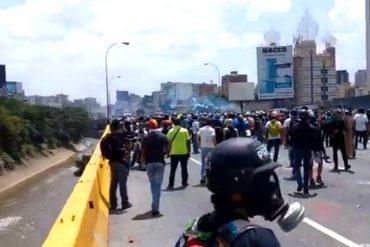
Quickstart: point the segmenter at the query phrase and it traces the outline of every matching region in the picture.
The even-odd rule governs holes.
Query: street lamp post
[[[111,81],[108,81],[108,54],[111,48],[116,45],[118,44],[129,45],[129,42],[118,42],[111,44],[106,51],[105,58],[105,71],[106,89],[107,107],[107,120],[110,121],[110,106],[109,89],[109,82]]]
[[[205,66],[211,65],[210,66],[214,67],[217,72],[218,80],[218,94],[219,98],[221,98],[221,86],[220,75],[220,71],[217,65],[216,65],[212,63],[204,63]],[[220,109],[220,102],[219,103],[219,111]],[[220,99],[218,100],[220,101]]]

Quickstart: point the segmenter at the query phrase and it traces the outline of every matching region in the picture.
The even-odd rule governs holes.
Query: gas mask
[[[248,200],[246,207],[249,215],[252,216],[258,215],[262,216],[269,221],[273,221],[277,219],[277,223],[283,231],[288,232],[292,230],[304,219],[305,215],[305,207],[298,202],[296,202],[289,204],[283,199],[280,188],[279,184],[279,180],[275,172],[269,174],[257,175],[254,180],[252,188],[254,188],[253,191],[248,192],[247,196]]]

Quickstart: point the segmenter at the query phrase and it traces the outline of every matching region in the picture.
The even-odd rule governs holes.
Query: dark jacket
[[[344,133],[343,133],[346,129],[345,124],[343,119],[339,118],[335,119],[334,119],[328,126],[330,138],[330,142],[333,147],[334,144],[343,143],[344,143]]]
[[[129,140],[128,140],[125,132],[114,132],[105,136],[100,144],[105,147],[104,148],[108,149],[110,154],[108,158],[110,162],[115,162],[128,163],[130,151],[130,144]]]
[[[291,135],[291,146],[299,150],[314,150],[315,144],[315,132],[313,126],[306,122],[300,122],[292,128]]]

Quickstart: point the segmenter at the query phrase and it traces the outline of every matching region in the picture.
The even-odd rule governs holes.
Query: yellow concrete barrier
[[[43,247],[91,247],[101,247],[108,246],[108,231],[109,209],[109,195],[110,173],[108,162],[102,159],[98,143],[95,149],[88,164],[87,165],[84,172],[74,188],[71,194],[43,244]],[[103,135],[104,136],[109,130],[108,126]]]

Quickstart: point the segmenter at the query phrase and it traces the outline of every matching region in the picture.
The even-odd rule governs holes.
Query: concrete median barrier
[[[98,143],[80,179],[75,186],[65,205],[50,231],[42,247],[56,247],[60,246],[67,247],[72,246],[77,247],[81,246],[98,247],[108,246],[108,231],[109,209],[109,195],[110,173],[108,162],[102,159]],[[107,127],[103,135],[109,132],[109,128]]]

